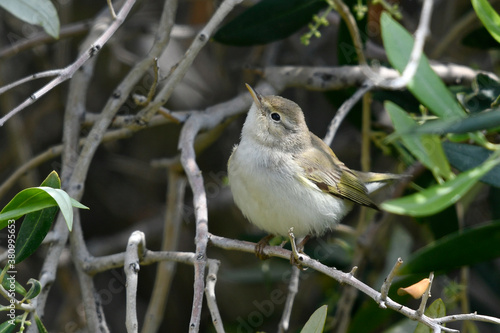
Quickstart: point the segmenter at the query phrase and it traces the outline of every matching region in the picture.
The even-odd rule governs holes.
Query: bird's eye
[[[275,121],[280,121],[281,118],[279,114],[275,112],[271,113],[271,118]]]

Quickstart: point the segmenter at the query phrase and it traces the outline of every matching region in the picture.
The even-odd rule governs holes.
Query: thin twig
[[[375,87],[371,81],[367,81],[353,95],[341,105],[328,127],[327,132],[323,140],[326,144],[330,146],[342,121],[347,115],[352,108],[363,95]]]
[[[266,67],[262,69],[263,77],[275,87],[281,90],[287,87],[297,87],[317,91],[340,90],[350,87],[358,87],[371,77],[364,71],[362,66],[356,66],[325,67],[293,66],[276,66]],[[498,76],[494,73],[477,70],[462,65],[446,63],[432,62],[430,65],[434,72],[448,85],[470,85],[478,74],[484,74],[495,80],[499,80]],[[399,74],[396,70],[388,67],[381,66],[372,69],[381,80],[388,81],[399,78]]]
[[[358,59],[359,64],[363,66],[367,66],[367,62],[363,50],[363,45],[356,21],[349,8],[342,0],[329,0],[329,2],[333,2],[335,5],[335,10],[339,13],[346,24],[348,28]]]
[[[155,58],[153,64],[153,81],[152,85],[149,90],[146,98],[142,99],[140,95],[135,95],[133,96],[134,100],[135,103],[140,106],[144,106],[148,105],[151,101],[156,91],[157,86],[159,77],[159,73],[158,58]]]
[[[0,284],[0,296],[4,297],[9,303],[10,304],[14,304],[15,309],[21,310],[23,311],[30,312],[34,310],[36,308],[32,305],[27,303],[23,303],[19,302],[16,298],[11,297],[10,292],[6,290],[2,284]]]
[[[212,259],[207,262],[208,269],[208,273],[206,279],[206,285],[205,292],[207,303],[209,309],[211,314],[212,322],[217,333],[224,333],[225,331],[223,325],[222,320],[217,304],[216,300],[215,287],[217,280],[217,275],[220,264],[220,261]]]
[[[156,113],[160,106],[164,105],[170,97],[174,89],[183,78],[200,51],[206,44],[216,29],[222,21],[233,8],[243,0],[224,0],[204,28],[199,32],[182,58],[177,64],[173,66],[164,86],[153,101],[145,108],[139,112],[138,116],[139,122],[147,122]]]
[[[422,315],[424,314],[427,302],[431,295],[431,290],[432,284],[434,277],[434,272],[431,272],[429,276],[429,283],[427,287],[427,288],[422,296],[422,299],[419,307],[416,312],[417,315]]]
[[[4,48],[0,49],[0,59],[3,60],[16,54],[27,49],[43,44],[51,42],[56,42],[55,38],[42,31],[37,33],[33,36],[29,38],[22,39]],[[59,40],[69,37],[78,35],[88,31],[91,25],[91,21],[86,20],[88,21],[84,21],[66,25],[61,27],[59,35]]]
[[[452,315],[439,318],[438,323],[443,324],[448,322],[463,321],[478,321],[491,323],[495,324],[500,325],[500,319],[495,317],[482,315],[478,315],[475,311],[474,313]]]
[[[145,234],[139,231],[135,231],[130,237],[125,254],[124,265],[124,269],[126,277],[126,325],[128,333],[138,333],[138,327],[137,312],[136,303],[137,299],[136,294],[137,294],[138,274],[140,267],[140,257],[142,257],[145,247]]]
[[[186,264],[193,265],[196,260],[196,256],[195,253],[189,252],[159,251],[144,250],[144,255],[140,259],[140,265],[142,266],[154,264],[164,261],[171,261]],[[126,252],[122,252],[106,256],[89,258],[89,260],[84,267],[88,275],[93,275],[113,269],[124,267],[124,263]]]
[[[292,266],[292,271],[288,287],[288,293],[281,319],[278,328],[278,332],[282,333],[287,331],[289,327],[291,315],[292,310],[296,294],[297,294],[299,286],[300,269],[296,265]]]
[[[38,73],[33,74],[6,85],[0,88],[0,95],[20,85],[37,79],[42,78],[57,76],[63,74],[64,70],[58,69],[56,70],[50,70]]]
[[[0,119],[0,126],[2,126],[6,121],[19,112],[36,101],[41,97],[61,83],[71,78],[73,75],[82,65],[99,52],[106,43],[121,25],[124,21],[135,2],[135,0],[129,0],[124,3],[116,18],[99,38],[69,66],[61,70],[58,76],[43,87],[31,95],[31,96]]]
[[[378,301],[380,307],[385,308],[385,302],[387,298],[390,287],[395,276],[400,266],[402,265],[403,261],[400,257],[398,259],[388,275],[384,281],[383,286],[382,284],[380,298]]]
[[[107,0],[107,2],[111,16],[114,19],[118,18],[117,17],[112,3],[111,0]]]
[[[425,0],[423,5],[422,12],[421,12],[419,25],[415,33],[415,41],[410,56],[409,60],[401,76],[392,80],[380,80],[375,74],[371,78],[377,87],[395,90],[403,88],[410,82],[416,73],[418,67],[422,56],[426,37],[429,35],[430,29],[430,20],[432,15],[433,1],[435,0]]]

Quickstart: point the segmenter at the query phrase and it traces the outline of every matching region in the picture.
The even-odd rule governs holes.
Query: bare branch
[[[142,257],[145,247],[145,234],[139,231],[135,231],[130,237],[125,254],[124,265],[124,269],[126,276],[126,325],[128,333],[138,333],[138,325],[136,303],[137,296],[136,298],[138,279],[138,273],[140,269],[140,257]]]
[[[363,50],[363,45],[356,21],[349,8],[342,0],[327,0],[331,3],[333,2],[335,10],[339,13],[346,24],[348,28],[351,37],[353,41],[354,47],[358,58],[358,62],[363,66],[367,66],[367,62]]]
[[[500,319],[491,316],[479,315],[475,312],[474,313],[466,314],[461,314],[446,316],[441,318],[437,321],[441,324],[448,323],[446,322],[465,321],[470,320],[477,321],[486,322],[495,324],[500,325]]]
[[[415,42],[412,49],[409,60],[401,76],[393,80],[380,80],[375,74],[370,78],[377,87],[395,90],[405,87],[415,75],[423,53],[425,40],[430,31],[430,19],[432,15],[433,0],[425,0],[423,6],[421,15],[419,25],[415,33]]]
[[[327,267],[318,261],[307,256],[302,256],[301,265],[311,268],[328,276],[343,284],[347,284],[354,287],[376,301],[380,298],[381,293],[373,289],[356,278],[350,273],[344,273],[332,267]],[[439,318],[432,318],[428,317],[424,314],[420,315],[414,310],[396,302],[389,298],[387,298],[385,303],[387,307],[408,317],[418,321],[433,329],[439,329],[446,332],[456,332],[456,330],[447,328],[441,325]],[[212,245],[228,250],[236,250],[250,253],[254,253],[255,247],[255,243],[234,240],[210,234],[209,240]],[[265,249],[265,254],[274,257],[278,257],[289,260],[291,251],[275,246],[267,246]]]
[[[292,266],[292,272],[290,278],[288,289],[288,293],[281,319],[278,328],[278,332],[285,332],[288,330],[290,321],[291,314],[295,297],[298,291],[299,286],[300,270],[297,266]]]
[[[215,287],[217,280],[217,275],[220,264],[218,260],[209,259],[207,263],[208,269],[207,280],[206,284],[205,293],[208,307],[211,313],[212,321],[217,333],[225,333],[224,329],[221,316],[217,305],[215,291]]]
[[[422,296],[421,304],[420,305],[416,312],[418,316],[419,315],[422,315],[425,311],[426,305],[428,300],[431,295],[430,289],[431,291],[432,284],[434,277],[434,272],[431,272],[429,276],[429,283],[427,287],[427,288]]]
[[[350,87],[358,87],[364,84],[370,77],[360,66],[319,67],[297,66],[272,66],[262,69],[263,77],[275,87],[279,90],[289,87],[299,87],[311,90],[319,91],[340,90]],[[449,85],[455,85],[459,84],[470,85],[478,74],[482,73],[490,77],[495,80],[499,80],[498,76],[494,73],[471,69],[470,67],[457,64],[432,62],[431,67],[444,82]],[[381,66],[372,69],[381,80],[390,81],[398,78],[399,74],[396,70],[388,67]]]
[[[352,108],[363,96],[367,92],[374,88],[374,85],[368,80],[364,85],[353,94],[349,99],[344,102],[338,110],[331,122],[327,130],[327,134],[325,136],[323,140],[326,144],[330,146],[334,138],[339,127],[343,120],[347,115]]]
[[[111,1],[112,0],[107,0],[107,2],[110,12],[112,18],[115,19],[117,18],[113,5]]]
[[[398,258],[398,259],[385,280],[381,288],[381,293],[380,298],[378,301],[380,307],[385,308],[385,304],[384,304],[387,298],[390,287],[392,283],[392,281],[396,275],[397,271],[402,264],[403,262],[401,258]]]
[[[2,94],[9,90],[14,88],[22,84],[41,78],[56,76],[63,74],[63,70],[58,69],[60,70],[50,70],[30,75],[17,81],[11,83],[4,86],[0,88],[0,94]]]
[[[35,308],[33,305],[19,302],[18,300],[12,297],[10,297],[9,293],[4,287],[1,283],[0,285],[0,296],[4,297],[10,304],[14,304],[15,308],[21,310],[29,312],[33,311]]]
[[[222,21],[233,8],[243,0],[224,0],[206,25],[198,34],[180,61],[172,68],[165,85],[150,104],[137,115],[141,122],[147,122],[156,113],[160,106],[164,105],[170,97],[174,89],[184,76],[194,60],[200,51],[207,43],[215,30]]]
[[[140,265],[149,265],[164,261],[173,261],[179,263],[193,265],[196,259],[196,254],[189,252],[159,251],[145,250],[144,254],[140,259]],[[84,267],[88,275],[93,275],[113,269],[123,267],[126,254],[125,252],[121,252],[112,255],[99,257],[90,258]]]
[[[122,24],[130,11],[136,0],[127,0],[123,5],[115,20],[110,25],[106,30],[86,51],[82,53],[76,61],[67,67],[61,70],[58,76],[43,87],[34,93],[27,99],[0,119],[0,126],[2,126],[6,121],[19,112],[36,101],[41,97],[61,83],[71,78],[76,71],[87,61],[100,51],[105,44]]]
[[[39,32],[32,37],[25,39],[23,39],[4,48],[0,49],[0,59],[3,60],[16,54],[27,49],[43,44],[56,41],[53,37],[49,35],[45,32]],[[59,35],[59,40],[69,37],[78,35],[88,31],[91,25],[91,21],[84,21],[66,25],[61,27]]]

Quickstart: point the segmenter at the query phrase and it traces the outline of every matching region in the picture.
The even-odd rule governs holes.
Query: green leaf
[[[56,206],[29,213],[25,217],[17,236],[15,245],[16,251],[15,259],[16,265],[28,257],[38,248],[49,231],[52,224],[59,209],[57,206]],[[41,186],[45,186],[59,189],[61,186],[60,178],[54,170],[42,183]]]
[[[83,209],[88,209],[90,208],[82,204],[76,200],[70,197],[70,201],[72,206],[76,208]]]
[[[0,324],[0,333],[13,333],[15,330],[17,326],[17,321],[15,322],[16,324],[12,325],[8,320]],[[19,315],[18,317],[20,317]]]
[[[408,150],[423,164],[432,171],[435,176],[439,177],[450,178],[452,175],[450,167],[443,150],[440,139],[437,135],[431,135],[427,134],[423,135],[405,135],[401,133],[414,132],[413,128],[418,128],[415,122],[405,111],[395,104],[391,102],[386,102],[385,107],[393,123],[396,130],[396,134],[402,134],[401,139]]]
[[[26,283],[31,285],[31,287],[28,291],[25,297],[27,299],[32,299],[36,297],[40,293],[41,289],[41,284],[38,280],[31,278],[30,278],[28,282]]]
[[[15,293],[17,293],[23,296],[25,296],[27,292],[26,291],[22,285],[15,280],[15,276],[17,272],[14,265],[7,264],[2,271],[3,278],[2,279],[1,283],[4,288],[5,289],[9,292],[12,290],[11,285],[14,281],[14,287]],[[9,273],[12,269],[13,273]]]
[[[495,128],[500,126],[500,109],[473,114],[464,119],[440,119],[429,121],[422,125],[413,127],[407,132],[401,134],[416,134],[431,133],[440,135],[448,133],[453,133],[460,134],[482,130]]]
[[[446,307],[443,301],[440,298],[436,300],[425,310],[425,315],[431,318],[438,318],[446,316]],[[434,330],[427,326],[419,322],[414,332],[415,333],[432,333],[435,331]]]
[[[60,189],[55,189],[50,187],[42,186],[41,187],[29,188],[20,192],[4,207],[0,213],[0,230],[7,226],[9,220],[16,219],[29,213],[41,210],[48,207],[59,206],[68,226],[70,232],[72,228],[72,222],[73,213],[72,206],[88,209],[89,208],[70,198],[66,192]]]
[[[0,0],[0,6],[18,18],[28,23],[42,26],[45,31],[51,36],[58,40],[59,34],[60,25],[58,15],[56,9],[50,0]]]
[[[500,17],[493,8],[488,2],[487,0],[470,0],[477,15],[482,22],[485,27],[492,36],[494,38],[500,43]]]
[[[48,207],[52,207],[57,205],[56,201],[46,192],[38,188],[28,188],[20,192],[4,207],[0,213],[0,230],[6,227],[9,219],[17,219],[22,216],[31,212],[37,211]]]
[[[493,160],[491,159],[476,167],[460,174],[455,178],[438,185],[435,185],[425,190],[400,198],[383,202],[380,208],[392,213],[417,217],[421,217],[431,215],[440,212],[457,201],[483,176],[499,164],[500,160],[498,158]]]
[[[324,326],[327,314],[327,305],[323,305],[314,312],[306,323],[301,331],[301,333],[322,333],[323,331]]]
[[[73,217],[73,209],[71,199],[68,194],[64,191],[59,189],[54,189],[50,187],[38,187],[48,193],[57,203],[66,221],[69,230],[72,231]]]
[[[237,46],[247,46],[270,43],[270,42],[286,38],[310,22],[314,14],[327,6],[326,0],[263,0],[248,9],[220,28],[213,37],[214,40],[220,43]]]
[[[416,74],[409,83],[407,87],[421,103],[429,108],[434,114],[446,119],[463,117],[465,113],[461,106],[430,66],[426,57],[422,54]],[[401,72],[403,71],[410,57],[414,42],[410,34],[397,22],[387,13],[383,12],[381,18],[382,37],[389,61],[394,68]]]
[[[477,226],[450,234],[420,249],[411,256],[400,268],[399,274],[406,274],[427,273],[433,271],[447,271],[458,267],[465,266],[494,259],[500,257],[500,225],[500,221],[490,222],[490,223]]]
[[[48,333],[48,331],[43,324],[37,313],[35,311],[34,318],[35,316],[35,320],[38,330],[39,333]]]
[[[443,145],[444,150],[451,164],[460,171],[464,171],[476,167],[485,161],[491,156],[492,152],[482,147],[466,144],[448,142],[444,142]],[[481,179],[482,182],[500,188],[500,166],[496,166],[484,176]]]
[[[20,263],[36,251],[43,241],[49,231],[56,216],[59,210],[58,207],[50,207],[26,215],[21,225],[16,241],[16,253],[15,260],[16,264]]]

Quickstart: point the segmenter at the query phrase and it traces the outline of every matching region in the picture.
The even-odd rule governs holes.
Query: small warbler
[[[296,237],[318,236],[335,227],[352,208],[355,203],[378,210],[377,204],[368,196],[370,192],[384,185],[389,180],[403,178],[399,175],[355,171],[350,169],[336,157],[330,147],[308,129],[301,108],[294,102],[279,96],[262,96],[246,84],[254,101],[248,113],[242,131],[240,144],[235,146],[228,162],[228,178],[235,203],[240,209],[245,217],[258,227],[272,235],[287,236],[291,227]],[[256,254],[261,259],[265,257],[262,252],[271,236],[262,239],[256,247]]]

